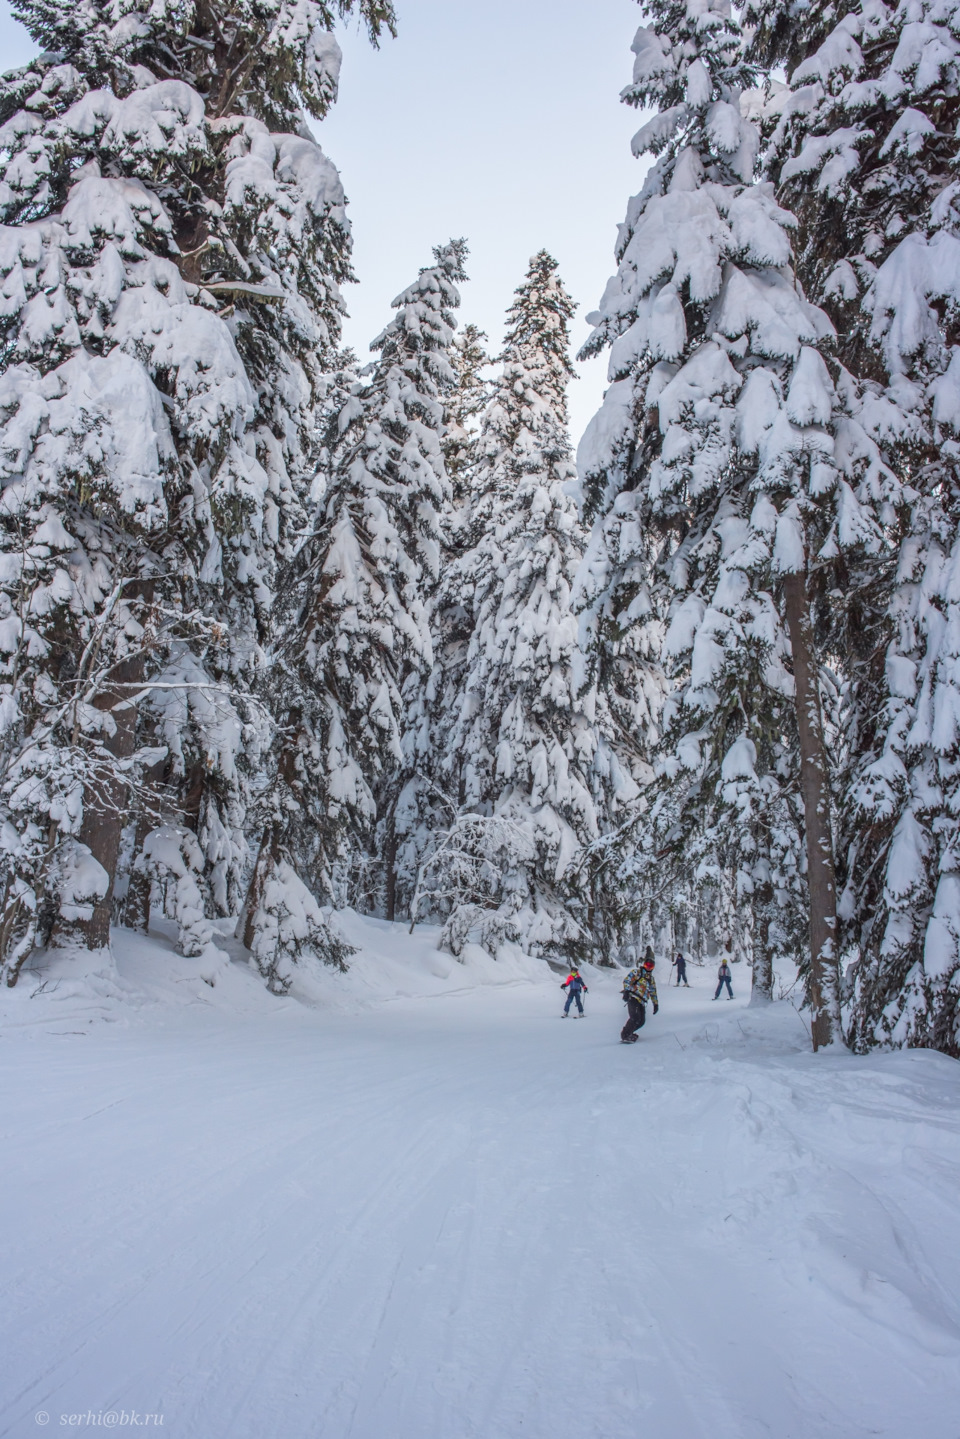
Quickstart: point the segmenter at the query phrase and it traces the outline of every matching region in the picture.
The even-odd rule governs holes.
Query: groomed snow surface
[[[116,933],[117,968],[64,959],[39,995],[36,975],[3,996],[0,1224],[0,1435],[36,1436],[43,1428],[129,1426],[131,1414],[180,1439],[839,1439],[958,1439],[960,1417],[960,1065],[931,1052],[813,1057],[801,1019],[787,1000],[761,1012],[746,1007],[747,975],[737,965],[734,1002],[712,1002],[713,970],[691,969],[692,990],[661,987],[662,1007],[633,1047],[621,1045],[618,976],[591,973],[586,1019],[561,1021],[559,975],[520,955],[496,963],[473,950],[462,965],[435,950],[436,933],[344,917],[344,929],[362,948],[348,976],[314,976],[308,1002],[272,999],[238,958],[179,959],[166,940]]]

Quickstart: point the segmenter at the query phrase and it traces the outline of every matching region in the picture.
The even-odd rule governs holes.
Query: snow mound
[[[515,944],[502,944],[497,960],[477,944],[466,944],[458,959],[438,948],[440,928],[419,924],[412,936],[407,933],[407,926],[366,918],[348,909],[337,914],[338,926],[348,942],[357,948],[345,976],[326,971],[319,977],[324,1000],[367,1004],[387,1000],[428,997],[460,993],[480,986],[553,982],[555,978],[547,963],[524,954]]]
[[[497,960],[477,945],[467,945],[459,959],[437,949],[440,929],[422,924],[411,936],[405,924],[374,920],[345,909],[331,917],[338,931],[357,952],[350,957],[346,974],[310,958],[295,967],[289,996],[270,995],[247,950],[233,936],[234,920],[212,924],[213,940],[196,956],[177,953],[175,924],[162,922],[145,935],[119,927],[112,932],[112,949],[89,953],[78,948],[40,953],[26,967],[16,988],[4,994],[0,1028],[76,1034],[101,1021],[125,1024],[189,1007],[232,1017],[270,1016],[300,1006],[345,1010],[364,1009],[383,1002],[461,994],[478,987],[555,982],[555,976],[543,961],[530,958],[513,945],[504,945]]]

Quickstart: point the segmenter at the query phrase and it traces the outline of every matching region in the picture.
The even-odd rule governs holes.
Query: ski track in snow
[[[122,1410],[163,1414],[163,1433],[188,1439],[697,1439],[956,1439],[960,1432],[960,1066],[935,1053],[814,1057],[790,1005],[750,1011],[743,997],[712,1003],[713,969],[693,970],[691,991],[661,986],[661,1010],[630,1048],[616,1042],[622,1016],[616,975],[593,975],[586,1019],[558,1022],[562,992],[546,966],[518,970],[509,984],[484,983],[385,925],[367,930],[398,971],[419,963],[433,990],[375,1003],[374,965],[346,979],[366,1001],[313,1009],[263,996],[237,964],[218,986],[241,998],[230,1009],[159,941],[119,937],[134,960],[168,964],[179,1002],[112,1000],[45,1010],[21,996],[1,1040],[4,1178],[1,1197],[0,1436],[37,1435],[36,1419]]]

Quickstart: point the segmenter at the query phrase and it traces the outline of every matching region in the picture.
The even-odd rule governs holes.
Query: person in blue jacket
[[[577,968],[573,967],[567,978],[562,984],[561,988],[568,989],[568,993],[562,1017],[567,1017],[572,1003],[576,1001],[580,1017],[584,1012],[581,996],[589,991]]]

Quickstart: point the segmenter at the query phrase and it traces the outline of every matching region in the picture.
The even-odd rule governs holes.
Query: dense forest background
[[[287,993],[298,965],[350,963],[337,909],[440,925],[445,948],[517,946],[544,959],[628,963],[645,944],[730,950],[751,966],[755,1001],[770,999],[780,958],[801,964],[814,1046],[917,1045],[960,1054],[958,495],[960,212],[955,174],[960,10],[948,1],[834,6],[651,1],[643,10],[623,101],[640,112],[632,151],[649,162],[618,231],[614,266],[581,354],[607,357],[608,388],[574,455],[567,398],[573,304],[553,255],[539,248],[506,301],[502,346],[458,314],[471,259],[467,239],[439,235],[362,355],[343,344],[344,288],[353,276],[353,237],[340,176],[311,130],[338,98],[339,21],[359,21],[376,47],[403,24],[389,0],[123,5],[16,0],[12,8],[42,52],[0,84],[0,546],[2,965],[7,986],[45,952],[108,948],[111,923],[146,929],[154,912],[175,921],[183,954],[201,954],[227,916],[270,990]],[[520,136],[509,164],[535,172],[536,147]],[[387,206],[375,241],[393,240]]]

